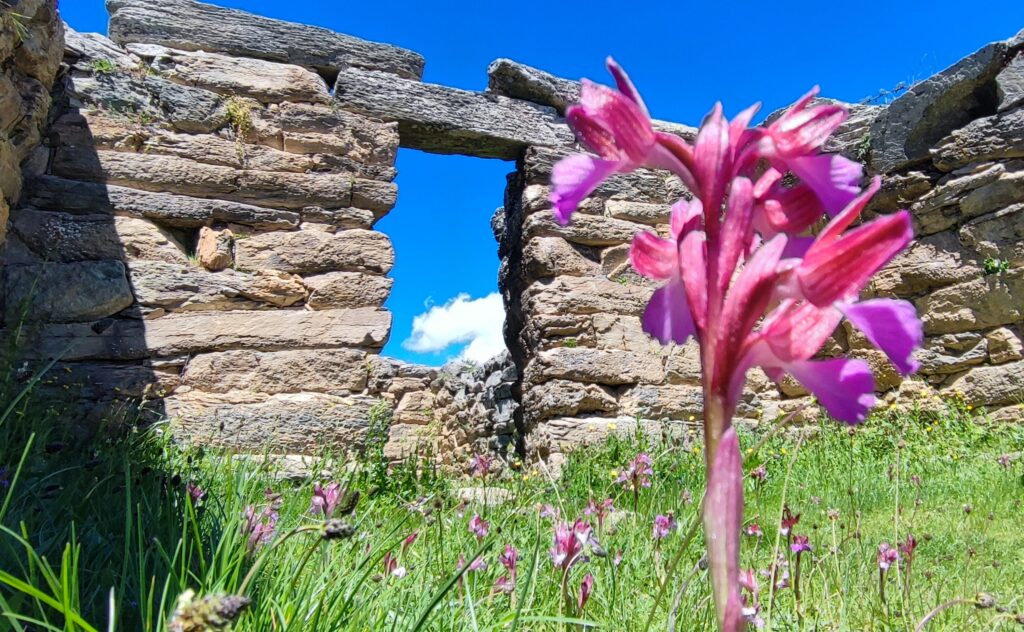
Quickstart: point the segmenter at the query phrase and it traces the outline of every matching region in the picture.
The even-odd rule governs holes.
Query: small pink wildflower
[[[559,509],[550,504],[543,504],[539,506],[539,516],[543,519],[556,520],[560,517],[560,513]]]
[[[608,513],[614,510],[613,502],[613,498],[607,498],[599,503],[594,500],[590,499],[587,506],[584,511],[584,515],[590,516],[594,516],[597,521],[598,527],[598,531],[603,531],[603,523]]]
[[[646,488],[651,486],[651,482],[650,477],[654,474],[652,466],[652,459],[645,453],[641,453],[634,458],[620,473],[615,482],[621,484],[628,489],[637,492],[642,488]]]
[[[397,556],[394,556],[389,550],[383,558],[384,572],[384,576],[391,576],[400,579],[406,576],[407,572],[404,566],[398,564]]]
[[[617,567],[621,564],[623,557],[623,549],[618,549],[613,557],[612,562],[615,567]]]
[[[409,547],[418,539],[419,535],[419,531],[413,531],[403,540],[402,549],[403,555]]]
[[[549,552],[552,562],[564,572],[581,558],[585,544],[590,540],[592,530],[590,524],[582,520],[576,520],[573,525],[563,522],[557,524],[554,529],[553,546]]]
[[[783,511],[783,516],[780,523],[780,533],[784,536],[790,536],[792,529],[800,520],[800,514],[793,514],[787,504]]]
[[[496,594],[504,593],[505,594],[511,594],[515,588],[514,581],[509,576],[503,575],[496,579],[493,588],[493,592]]]
[[[476,536],[477,539],[482,541],[489,534],[489,523],[480,517],[478,513],[474,515],[469,522],[467,527],[469,532]]]
[[[799,535],[794,535],[793,540],[790,546],[791,550],[798,555],[804,552],[809,552],[813,550],[813,548],[809,543],[809,539],[807,536]]]
[[[247,551],[251,553],[271,541],[274,535],[279,517],[276,506],[272,504],[264,507],[259,513],[254,505],[249,505],[245,510],[243,516],[244,520],[241,533],[246,537],[247,545]]]
[[[908,563],[912,561],[913,555],[918,543],[912,534],[908,534],[907,539],[898,545],[899,552]]]
[[[516,548],[511,545],[506,544],[503,552],[499,556],[499,561],[514,579],[516,573],[518,558],[518,552]]]
[[[592,592],[594,584],[594,578],[592,574],[587,573],[581,584],[577,602],[577,614],[581,614],[583,612]]]
[[[750,471],[750,477],[756,481],[761,482],[767,479],[767,471],[766,467],[762,464]]]
[[[654,520],[653,529],[652,534],[655,540],[660,540],[665,538],[678,526],[671,511],[666,515],[657,515]]]
[[[200,487],[192,481],[189,481],[186,485],[186,490],[194,505],[196,505],[206,496],[206,492]]]
[[[877,557],[878,566],[882,571],[886,571],[894,564],[898,562],[899,556],[899,551],[895,548],[891,547],[887,542],[884,542],[879,545]]]
[[[751,523],[745,527],[744,532],[747,536],[751,537],[755,537],[759,538],[763,536],[763,531],[760,526],[756,523]]]
[[[475,477],[484,478],[490,473],[493,461],[487,454],[481,453],[477,453],[470,459],[469,463],[471,475]]]
[[[315,483],[311,500],[311,506],[309,512],[313,514],[321,513],[324,518],[331,518],[336,510],[341,499],[341,487],[340,483],[335,482],[329,484],[325,487]]]

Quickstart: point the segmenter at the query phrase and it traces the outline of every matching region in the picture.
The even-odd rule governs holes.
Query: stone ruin
[[[611,432],[682,427],[702,415],[696,347],[661,347],[641,333],[639,315],[654,288],[630,269],[627,244],[639,230],[667,231],[668,206],[687,192],[665,173],[650,171],[615,177],[600,188],[569,227],[558,226],[548,209],[548,179],[554,161],[578,148],[561,115],[580,85],[505,59],[492,63],[485,93],[421,82],[424,60],[412,51],[187,0],[108,0],[110,38],[76,32],[60,22],[54,0],[22,0],[27,32],[14,33],[5,19],[0,40],[0,143],[5,340],[20,332],[20,352],[31,366],[58,359],[45,388],[73,401],[85,424],[144,411],[169,418],[178,436],[209,445],[286,454],[360,447],[380,407],[392,413],[385,453],[395,460],[427,445],[448,464],[486,448],[550,457]],[[917,241],[876,279],[870,294],[910,299],[923,315],[927,337],[919,376],[906,381],[854,331],[840,327],[824,354],[850,353],[871,363],[884,401],[932,407],[935,394],[956,393],[997,420],[1024,421],[1024,359],[1024,31],[1011,40],[993,43],[883,105],[851,105],[851,117],[828,149],[866,162],[886,183],[871,212],[913,211]],[[514,161],[502,207],[494,216],[509,353],[475,369],[417,367],[379,356],[391,332],[391,316],[385,308],[395,250],[374,224],[396,204],[395,157],[400,147]],[[795,382],[777,386],[755,370],[738,413],[752,424],[802,407],[809,398]],[[692,139],[693,127],[664,122],[660,129]]]

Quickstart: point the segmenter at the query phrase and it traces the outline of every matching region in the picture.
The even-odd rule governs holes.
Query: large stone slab
[[[81,215],[23,208],[15,212],[12,221],[13,230],[38,257],[56,262],[114,259],[149,259],[184,264],[189,262],[185,250],[172,234],[149,220],[100,214]]]
[[[1024,319],[1024,270],[1014,269],[1007,273],[990,275],[940,289],[916,301],[916,305],[923,322],[925,333],[930,334],[953,333],[977,330],[1017,322]]]
[[[620,283],[603,278],[562,277],[533,283],[524,293],[522,300],[525,314],[585,314],[604,313],[638,315],[642,313],[654,289]]]
[[[190,52],[148,44],[128,44],[127,49],[150,63],[151,67],[166,78],[187,85],[199,87],[230,97],[237,96],[252,98],[262,103],[278,103],[288,101],[320,103],[327,102],[329,98],[327,85],[316,73],[299,66],[241,57],[233,57],[201,51]]]
[[[1009,110],[1024,104],[1024,52],[1020,52],[1000,71],[996,78],[997,96],[1000,111]]]
[[[555,417],[574,416],[587,413],[606,413],[618,411],[618,404],[610,389],[599,385],[566,380],[552,380],[538,387],[525,389],[523,393],[523,405],[525,414],[534,422]]]
[[[146,322],[145,336],[146,344],[153,355],[163,357],[230,349],[275,350],[297,348],[326,348],[349,347],[381,348],[387,342],[391,325],[391,312],[372,308],[315,311],[293,310],[204,312],[172,314]]]
[[[384,274],[390,271],[394,263],[394,250],[388,237],[377,231],[355,229],[332,233],[316,230],[262,233],[237,239],[235,246],[236,267],[243,270],[271,269],[298,274],[314,274],[338,271],[366,271]]]
[[[213,132],[228,124],[229,118],[224,97],[204,89],[183,85],[158,76],[139,76],[135,74],[116,72],[73,77],[68,81],[72,107],[93,107],[100,108],[138,124],[156,121],[165,122],[182,132],[199,134]]]
[[[991,107],[987,102],[994,91],[995,78],[1010,57],[1023,45],[1019,42],[994,42],[935,75],[914,85],[885,108],[871,126],[871,167],[879,172],[888,172],[929,158],[929,151],[936,143],[955,130],[967,124]]]
[[[541,278],[561,276],[598,276],[601,272],[600,264],[591,257],[596,256],[591,249],[572,245],[561,237],[534,237],[527,242],[523,249],[522,261],[527,274],[534,278]]]
[[[52,176],[40,176],[30,181],[27,188],[27,201],[38,208],[84,214],[108,213],[155,220],[168,226],[193,228],[215,222],[234,223],[265,229],[295,228],[298,224],[300,215],[295,212],[268,208],[230,201],[199,198],[141,190],[120,186],[71,180]]]
[[[699,386],[677,385],[662,385],[658,386],[640,385],[627,390],[620,399],[620,413],[645,418],[690,421],[703,418],[703,389]]]
[[[665,376],[663,361],[657,356],[620,350],[602,350],[578,347],[576,348],[560,347],[539,352],[532,360],[525,370],[525,378],[527,382],[535,385],[555,379],[609,385],[618,385],[642,383],[655,384],[662,382]]]
[[[938,141],[932,151],[933,162],[940,169],[949,171],[971,163],[989,160],[999,160],[1009,158],[1024,157],[1024,106],[1015,109],[975,120]]]
[[[275,20],[232,9],[186,0],[108,0],[107,7],[111,14],[109,28],[111,39],[120,44],[137,42],[162,45],[187,50],[203,50],[307,66],[329,75],[346,65],[395,73],[407,78],[420,78],[425,60],[416,53],[389,45],[371,42],[318,27]]]
[[[910,208],[914,224],[915,235],[927,235],[948,229],[959,223],[963,215],[959,202],[971,192],[997,181],[1007,168],[1001,163],[984,163],[957,170],[945,177],[933,188],[922,196]]]
[[[966,223],[960,230],[960,240],[978,253],[980,257],[1000,259],[1016,267],[1024,267],[1024,204],[1016,204],[991,214],[974,219]]]
[[[937,288],[974,279],[981,275],[981,268],[976,257],[966,250],[954,232],[944,231],[915,241],[875,276],[870,285],[870,290],[873,294],[906,297],[912,297]]]
[[[948,384],[947,391],[962,392],[965,403],[975,406],[991,406],[1019,404],[1024,400],[1024,362],[1018,362],[996,366],[977,367]]]
[[[641,169],[628,174],[616,174],[607,179],[592,193],[592,198],[600,198],[662,204],[673,202],[686,194],[686,190],[674,175],[664,172]],[[558,150],[547,147],[531,147],[526,153],[519,168],[530,184],[548,184],[553,166],[557,161],[573,152],[566,150]]]
[[[133,290],[141,306],[169,311],[221,311],[235,309],[278,307],[288,307],[305,299],[308,291],[299,278],[287,273],[272,271],[258,271],[252,274],[239,272],[231,269],[215,272],[191,265],[149,261],[136,261],[130,266],[129,275]]]
[[[561,113],[565,112],[566,108],[579,100],[581,83],[559,77],[539,69],[507,59],[502,58],[494,61],[488,66],[488,92],[514,98],[554,107]]]
[[[280,173],[251,170],[241,170],[219,165],[204,164],[175,156],[120,152],[80,147],[63,147],[57,150],[52,166],[53,174],[65,178],[105,183],[145,190],[206,198],[215,198],[244,203],[257,203],[271,207],[297,210],[307,206],[319,206],[325,208],[341,208],[353,206],[356,199],[355,188],[357,179],[348,174],[318,173]],[[384,213],[394,206],[397,188],[391,183],[366,181],[362,197],[355,205]]]
[[[569,225],[562,225],[555,218],[554,214],[542,211],[528,216],[524,222],[523,233],[525,239],[537,237],[560,237],[572,243],[588,246],[609,246],[630,243],[635,235],[641,232],[652,231],[648,226],[610,217],[581,214],[575,214]]]
[[[567,126],[562,123],[553,108],[515,100],[498,95],[479,93],[403,79],[386,73],[367,71],[352,68],[343,70],[339,75],[335,89],[335,98],[342,107],[375,117],[398,122],[401,146],[442,154],[457,154],[514,160],[529,146],[564,146],[573,144],[574,139]]]
[[[350,349],[300,349],[269,352],[246,351],[242,350],[201,354],[189,360],[182,375],[183,385],[205,392],[222,393],[233,391],[245,391],[267,394],[314,392],[343,395],[343,391],[360,392],[365,388],[368,374],[365,351]]]
[[[132,290],[125,275],[125,266],[119,261],[90,261],[84,262],[5,266],[4,275],[5,323],[15,325],[24,314],[29,320],[56,322],[90,321],[113,315],[133,304]]]
[[[342,397],[312,393],[283,394],[271,396],[260,402],[244,403],[217,400],[217,396],[192,394],[171,397],[164,401],[173,434],[181,439],[204,446],[259,453],[267,451],[313,454],[322,453],[325,449],[339,452],[362,447],[369,423],[371,410],[378,400],[362,396]]]
[[[328,272],[328,273],[307,277],[302,281],[311,291],[306,303],[308,307],[315,310],[332,308],[375,307],[381,307],[389,296],[394,280],[380,275],[357,272]]]

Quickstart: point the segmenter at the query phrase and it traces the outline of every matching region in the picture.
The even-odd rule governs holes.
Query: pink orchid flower
[[[515,577],[518,559],[518,552],[516,548],[511,545],[506,544],[503,552],[499,556],[499,561],[506,569],[513,578]]]
[[[918,369],[913,354],[923,340],[921,325],[910,302],[886,299],[858,300],[871,277],[907,246],[912,237],[910,217],[905,210],[854,226],[881,183],[877,178],[861,191],[862,166],[848,159],[820,152],[828,138],[845,120],[847,111],[841,105],[815,103],[816,87],[767,127],[749,128],[758,105],[727,121],[718,103],[704,120],[693,143],[654,130],[640,95],[620,67],[608,60],[619,90],[585,83],[580,104],[569,109],[566,116],[581,142],[597,154],[572,156],[559,162],[553,170],[551,200],[557,220],[565,224],[578,205],[612,174],[653,167],[672,171],[695,197],[673,205],[668,238],[645,232],[634,238],[630,261],[639,273],[660,283],[642,316],[642,329],[663,343],[699,342],[704,388],[704,422],[708,483],[704,520],[719,629],[738,630],[744,626],[738,584],[743,482],[738,440],[731,423],[749,369],[759,365],[777,382],[788,374],[802,383],[834,418],[849,423],[861,423],[876,402],[871,368],[862,360],[839,358],[820,360],[814,358],[844,317],[886,355],[902,374]],[[830,221],[818,235],[807,236],[807,229],[825,217]],[[637,489],[642,483],[635,471],[619,479]]]
[[[556,525],[554,530],[553,545],[549,552],[552,562],[564,572],[582,557],[584,547],[590,540],[592,530],[590,524],[582,520],[576,520],[573,525],[563,522]]]
[[[582,614],[593,590],[594,584],[594,576],[588,572],[581,583],[577,601],[577,614]]]
[[[808,536],[800,535],[795,535],[790,546],[792,552],[798,555],[805,552],[810,552],[814,548],[810,545]]]
[[[341,487],[340,483],[335,482],[323,487],[319,484],[314,484],[313,495],[312,493],[310,512],[314,514],[321,513],[325,519],[332,517],[341,499]]]
[[[677,524],[672,513],[671,512],[666,515],[657,515],[654,520],[653,529],[652,534],[655,540],[660,540],[666,538],[676,528]]]
[[[474,455],[469,462],[470,472],[473,477],[485,478],[491,470],[493,462],[491,458],[485,454],[480,453]]]
[[[651,487],[651,482],[650,477],[654,474],[652,466],[652,461],[648,454],[642,453],[634,458],[620,473],[615,482],[635,492],[642,488]]]
[[[884,542],[878,546],[877,561],[880,570],[887,571],[892,565],[897,563],[899,559],[899,552],[897,548],[893,547],[886,542]]]
[[[467,527],[468,531],[474,535],[478,540],[482,540],[489,534],[489,523],[477,514],[474,515],[469,522]]]

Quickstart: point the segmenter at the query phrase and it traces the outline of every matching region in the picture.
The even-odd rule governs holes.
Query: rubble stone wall
[[[421,82],[424,59],[411,51],[187,0],[109,0],[111,38],[61,30],[52,3],[36,0],[29,33],[49,29],[49,47],[9,47],[0,31],[7,85],[0,85],[0,124],[7,131],[0,158],[24,168],[25,190],[0,182],[12,210],[4,253],[4,334],[29,333],[28,360],[60,359],[53,387],[77,394],[95,421],[142,399],[151,413],[169,417],[180,436],[209,444],[290,454],[360,447],[382,417],[388,417],[386,455],[395,461],[420,448],[458,464],[472,451],[509,449],[545,456],[620,429],[681,427],[701,416],[698,358],[694,346],[662,347],[642,334],[638,318],[654,288],[629,268],[628,241],[640,230],[667,233],[668,205],[688,193],[666,173],[643,171],[613,178],[593,195],[568,228],[554,222],[548,201],[550,169],[558,157],[579,149],[562,116],[580,85],[504,59],[490,65],[488,91],[474,92]],[[913,300],[922,312],[928,337],[920,377],[902,382],[886,361],[850,330],[841,329],[824,353],[850,353],[868,359],[888,400],[927,403],[936,392],[962,392],[965,401],[1002,419],[1024,419],[1024,366],[1021,338],[1024,294],[1024,37],[990,45],[883,106],[852,106],[850,119],[829,148],[856,157],[887,178],[873,212],[911,208],[919,240],[878,278],[871,292]],[[503,207],[494,215],[509,353],[478,367],[423,368],[379,357],[392,329],[386,303],[396,254],[388,237],[373,227],[396,203],[395,158],[399,147],[513,161]],[[804,406],[807,395],[794,383],[775,384],[754,371],[738,414],[752,422]],[[693,127],[657,121],[659,129],[692,139]],[[25,105],[7,107],[16,94]]]

